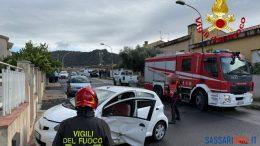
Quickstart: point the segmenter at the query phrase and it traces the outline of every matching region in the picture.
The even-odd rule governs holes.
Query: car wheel
[[[156,141],[161,141],[164,137],[166,133],[166,127],[165,123],[164,123],[160,121],[161,122],[158,122],[155,126],[153,130],[153,139]]]
[[[203,92],[199,91],[196,95],[196,105],[199,110],[204,111],[207,109],[207,98],[205,94]]]

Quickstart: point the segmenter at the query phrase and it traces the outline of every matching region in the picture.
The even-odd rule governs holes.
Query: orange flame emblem
[[[215,30],[215,29],[220,30],[226,30],[230,32],[234,31],[233,30],[228,24],[234,22],[235,20],[235,18],[233,14],[228,14],[229,10],[227,5],[226,0],[215,0],[215,2],[212,8],[212,13],[214,14],[208,15],[207,14],[206,21],[211,24],[213,25],[207,29],[209,32]]]

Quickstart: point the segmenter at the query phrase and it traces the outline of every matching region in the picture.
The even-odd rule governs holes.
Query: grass
[[[259,102],[260,102],[260,97],[254,97],[253,100]]]
[[[260,106],[253,103],[251,105],[245,106],[245,108],[250,109],[256,110],[260,110]]]

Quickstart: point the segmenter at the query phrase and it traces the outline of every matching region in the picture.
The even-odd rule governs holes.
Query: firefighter
[[[98,104],[98,99],[96,93],[92,88],[88,87],[87,87],[80,90],[76,93],[75,101],[75,105],[77,112],[77,116],[68,119],[61,122],[53,143],[52,145],[55,146],[79,146],[77,145],[91,146],[95,145],[102,146],[112,146],[113,142],[108,124],[104,121],[101,119],[94,117],[94,109],[96,109]]]
[[[172,117],[170,122],[168,123],[173,124],[177,123],[176,122],[176,120],[181,120],[180,115],[180,114],[177,104],[180,99],[181,87],[180,81],[178,79],[177,81],[177,76],[174,74],[170,74],[169,77],[169,84],[171,99],[171,111]]]

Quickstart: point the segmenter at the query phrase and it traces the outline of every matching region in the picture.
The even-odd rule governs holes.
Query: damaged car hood
[[[64,107],[61,103],[60,105],[55,106],[49,109],[45,112],[43,116],[49,120],[56,122],[61,122],[66,119],[76,116],[76,112],[75,110]]]

